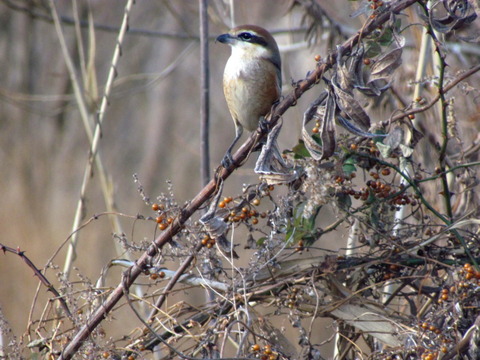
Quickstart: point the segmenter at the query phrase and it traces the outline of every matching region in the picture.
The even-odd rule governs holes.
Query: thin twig
[[[19,256],[33,271],[35,275],[39,280],[47,289],[47,290],[51,292],[56,296],[65,312],[68,317],[72,320],[72,315],[65,300],[55,288],[52,284],[25,254],[26,253],[18,248],[16,249],[0,244],[0,251],[13,253]]]

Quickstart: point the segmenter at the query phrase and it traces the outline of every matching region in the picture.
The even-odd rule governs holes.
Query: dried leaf
[[[321,160],[329,157],[333,155],[336,146],[335,135],[335,126],[334,121],[336,106],[333,94],[329,91],[321,94],[310,106],[304,114],[302,130],[302,138],[309,153],[316,160]],[[318,144],[312,136],[308,132],[305,125],[312,120],[320,121],[320,134],[321,144]]]
[[[361,130],[367,131],[370,127],[370,119],[368,115],[354,97],[347,92],[343,90],[336,84],[335,79],[332,79],[332,83],[335,95],[337,102],[337,106],[351,119],[359,125],[363,129]]]
[[[364,63],[365,52],[363,47],[361,47],[351,56],[351,63],[349,69],[350,76],[353,78],[354,86],[359,85],[364,85],[365,83],[364,72],[363,67],[364,69]]]
[[[352,68],[351,68],[353,61],[350,63],[350,67],[347,67],[346,63],[343,59],[344,49],[341,47],[337,47],[337,54],[338,52],[337,63],[336,79],[338,86],[347,91],[350,92],[353,90],[356,79],[352,73]],[[349,58],[351,59],[355,59],[356,55],[352,54]]]
[[[266,184],[271,185],[286,184],[291,183],[300,177],[300,174],[295,170],[294,170],[289,173],[278,173],[262,174],[260,177]]]
[[[207,212],[200,218],[200,222],[204,225],[206,231],[212,239],[216,239],[216,244],[218,244],[220,250],[227,256],[231,256],[234,258],[238,258],[238,254],[234,251],[233,245],[224,235],[227,230],[228,226],[224,219],[223,213],[221,216],[217,215],[218,204],[222,193],[223,187],[223,182],[221,182],[219,188],[215,197],[212,201]]]
[[[375,79],[377,80],[370,81],[364,86],[363,87],[359,86],[354,87],[365,95],[373,97],[374,96],[379,96],[381,95],[383,91],[387,90],[390,86],[390,82],[386,81],[386,79]]]
[[[442,0],[444,1],[434,3],[428,14],[428,18],[421,14],[422,19],[429,22],[436,31],[443,33],[448,33],[466,26],[473,22],[477,16],[473,8],[468,0]],[[434,8],[440,4],[442,4],[447,15],[441,16],[436,15],[440,12]]]
[[[346,119],[343,117],[339,115],[337,115],[337,119],[338,123],[348,131],[355,135],[369,138],[380,137],[384,137],[388,135],[382,134],[377,134],[364,131],[358,128]]]
[[[330,91],[327,100],[325,110],[325,114],[323,119],[323,123],[320,130],[320,137],[322,142],[323,152],[321,159],[327,158],[333,155],[335,148],[336,144],[335,133],[335,117],[336,107],[335,100],[333,95]]]
[[[401,57],[402,53],[402,48],[398,47],[398,48],[392,50],[380,58],[372,65],[371,70],[371,80],[382,79],[393,74],[394,71],[401,65],[402,61]]]
[[[403,157],[407,158],[411,156],[413,153],[414,149],[411,147],[401,144],[399,146],[402,152]]]
[[[392,150],[391,146],[387,145],[384,144],[379,142],[379,143],[376,144],[377,148],[378,149],[380,153],[383,158],[386,158],[390,156]]]
[[[395,149],[399,147],[399,145],[403,142],[405,137],[404,130],[399,126],[395,126],[389,133],[385,139],[383,140],[383,144],[390,147],[391,149]]]

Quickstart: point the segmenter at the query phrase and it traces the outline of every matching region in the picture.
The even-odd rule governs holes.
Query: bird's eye
[[[251,40],[253,36],[251,36],[253,35],[247,32],[243,32],[238,35],[239,38],[245,41],[247,41]]]

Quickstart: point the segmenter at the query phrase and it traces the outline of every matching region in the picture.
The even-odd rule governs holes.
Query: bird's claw
[[[233,163],[234,162],[232,156],[230,152],[227,152],[221,162],[221,165],[226,169],[228,169]]]
[[[269,130],[269,122],[263,117],[262,117],[259,122],[259,126],[261,130],[263,133],[267,133]]]

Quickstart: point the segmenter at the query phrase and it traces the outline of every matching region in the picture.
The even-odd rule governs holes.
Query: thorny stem
[[[439,64],[438,69],[434,69],[438,72],[438,94],[440,98],[440,107],[441,117],[442,135],[443,141],[439,153],[439,164],[442,175],[441,180],[443,188],[443,195],[447,215],[452,222],[453,219],[453,215],[451,203],[451,199],[448,181],[445,172],[445,161],[447,148],[449,140],[448,129],[447,108],[448,104],[445,98],[444,84],[445,70],[446,65],[445,60],[445,55],[442,54],[438,45],[439,40],[435,35],[434,29],[429,26],[429,32],[433,39],[436,46],[435,52],[438,57],[437,59]]]
[[[22,251],[18,248],[16,249],[0,244],[0,251],[13,253],[19,256],[32,270],[41,283],[46,287],[47,291],[52,292],[59,301],[64,311],[69,318],[72,319],[72,315],[64,298],[56,289],[48,279],[42,273],[32,261],[26,256],[24,251]]]

